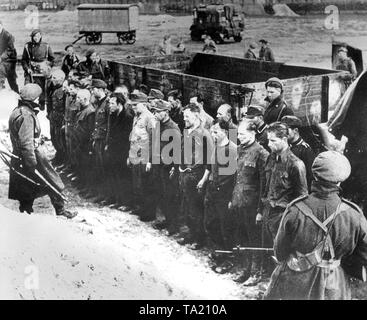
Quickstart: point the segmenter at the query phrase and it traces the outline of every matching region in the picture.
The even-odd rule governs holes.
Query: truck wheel
[[[95,33],[95,38],[94,43],[96,44],[100,44],[102,41],[102,34],[100,33]]]
[[[234,41],[237,42],[241,42],[242,41],[242,37],[240,35],[238,36],[234,36]]]
[[[194,41],[201,41],[201,37],[197,32],[191,31],[190,35],[193,42]]]
[[[224,42],[224,41],[220,35],[218,34],[216,34],[212,37],[214,41],[216,44],[223,44]]]

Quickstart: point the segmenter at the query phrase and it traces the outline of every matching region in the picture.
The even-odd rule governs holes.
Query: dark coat
[[[312,193],[291,203],[285,211],[274,243],[275,256],[280,263],[273,273],[267,294],[267,299],[351,299],[351,294],[349,277],[345,272],[343,268],[345,258],[350,263],[362,265],[367,265],[367,222],[361,210],[354,204],[338,197],[339,188],[334,184],[314,182],[312,186]],[[335,260],[341,260],[341,265],[331,271],[317,265],[307,270],[299,272],[293,270],[288,267],[287,261],[291,255],[296,253],[305,254],[311,253],[324,237],[325,233],[315,222],[300,210],[298,203],[306,204],[316,218],[323,222],[334,213],[341,202],[340,213],[336,217],[333,223],[329,224],[331,241],[335,252]],[[352,255],[354,261],[349,260]]]
[[[293,116],[294,114],[293,110],[290,108],[284,100],[282,95],[279,96],[279,97],[275,99],[271,102],[270,103],[266,109],[264,115],[264,121],[266,124],[270,124],[279,121],[285,116],[289,115]],[[269,101],[267,97],[264,101]]]
[[[22,60],[22,65],[25,72],[30,68],[32,69],[32,65],[31,62],[35,62],[38,63],[46,61],[48,61],[52,67],[52,65],[55,59],[55,57],[51,48],[49,44],[41,41],[42,42],[36,43],[32,41],[26,43],[23,51]]]
[[[21,158],[21,162],[15,159],[11,159],[11,164],[16,170],[29,177],[41,185],[37,186],[21,177],[13,171],[10,171],[9,192],[9,199],[22,200],[30,200],[48,194],[44,184],[34,173],[34,169],[37,169],[46,179],[50,183],[61,192],[64,186],[59,176],[49,162],[46,154],[43,148],[43,145],[39,145],[39,139],[41,131],[40,126],[34,107],[38,105],[29,101],[20,100],[18,106],[13,111],[9,119],[9,130],[14,154]]]
[[[15,48],[14,45],[14,38],[9,32],[4,29],[3,30],[0,34],[0,55],[1,61],[6,61],[13,60],[15,63],[17,58],[17,53]]]

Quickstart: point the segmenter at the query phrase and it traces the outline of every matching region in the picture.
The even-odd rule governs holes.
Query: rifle
[[[9,166],[9,168],[28,181],[38,186],[40,186],[40,184],[34,181],[34,180],[23,174],[14,169],[9,162],[4,156],[5,155],[16,160],[21,161],[20,157],[17,156],[6,150],[2,150],[0,149],[1,158],[4,162],[5,164]],[[36,168],[34,172],[38,178],[49,188],[56,194],[59,196],[66,202],[68,201],[66,197],[61,193],[45,179],[43,175],[42,175]]]
[[[266,248],[248,247],[242,247],[238,246],[230,250],[227,251],[223,250],[215,250],[215,253],[224,254],[238,254],[242,252],[259,252],[272,253],[274,252],[273,248]]]

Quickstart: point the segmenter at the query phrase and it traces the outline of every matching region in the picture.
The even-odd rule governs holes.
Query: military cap
[[[32,38],[38,33],[42,34],[41,33],[41,30],[39,29],[36,29],[32,30],[32,31],[30,35],[31,39]]]
[[[35,100],[41,95],[42,91],[41,87],[37,84],[31,83],[27,83],[20,91],[20,97],[24,100],[33,101]]]
[[[166,111],[170,111],[172,107],[171,104],[163,100],[160,99],[155,101],[154,105],[151,106],[152,111],[153,110]]]
[[[250,105],[252,106],[249,106],[245,115],[246,116],[263,116],[265,111],[263,107],[255,105]]]
[[[273,87],[281,89],[282,92],[283,90],[283,85],[280,79],[275,77],[273,77],[269,79],[265,82],[265,88],[270,87],[268,86]]]
[[[73,47],[73,45],[72,44],[68,44],[64,49],[66,52],[69,47]]]
[[[261,43],[268,44],[268,41],[264,39],[260,39],[259,42]]]
[[[130,103],[132,104],[145,103],[149,100],[148,99],[147,95],[142,92],[138,91],[139,90],[134,90],[130,95]]]
[[[106,89],[107,87],[107,85],[103,80],[99,79],[92,79],[91,87],[92,85],[92,87]]]
[[[149,92],[149,88],[144,84],[142,84],[139,86],[139,90],[145,94],[148,94]]]
[[[337,51],[338,53],[342,51],[348,53],[348,49],[346,47],[342,46],[340,47],[339,47]]]
[[[162,99],[162,100],[164,99],[164,95],[160,90],[156,89],[151,89],[148,96],[148,99]]]
[[[281,122],[284,123],[285,123],[291,128],[298,128],[302,127],[302,122],[298,117],[294,116],[292,116],[288,115],[281,118]]]
[[[312,165],[312,172],[315,178],[333,183],[337,183],[345,181],[349,176],[351,172],[351,166],[349,160],[345,156],[338,152],[334,151],[327,151],[319,154],[315,159]]]
[[[176,98],[180,97],[180,95],[181,95],[179,90],[177,89],[173,90],[172,90],[168,92],[167,97],[172,96]]]
[[[55,78],[57,80],[63,81],[65,78],[65,73],[60,69],[54,69],[52,70],[51,71],[51,77]]]
[[[92,54],[96,52],[97,51],[93,48],[91,48],[87,50],[85,56],[88,57],[92,55]]]

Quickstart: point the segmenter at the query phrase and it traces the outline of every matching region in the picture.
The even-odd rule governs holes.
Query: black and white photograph
[[[135,301],[131,319],[171,318],[204,315],[211,317],[228,317],[232,313],[226,302],[260,300],[367,300],[367,74],[367,0],[0,0],[0,300],[114,300]]]

